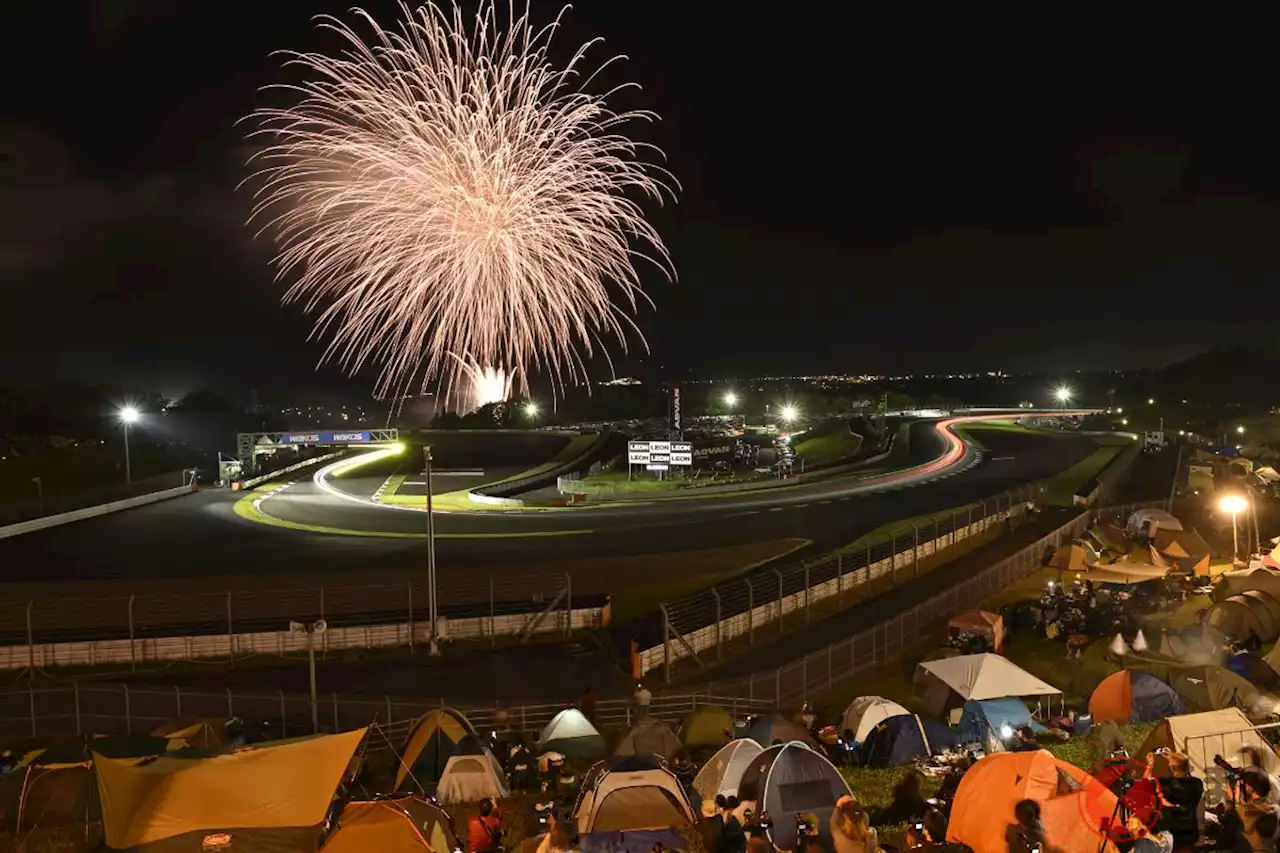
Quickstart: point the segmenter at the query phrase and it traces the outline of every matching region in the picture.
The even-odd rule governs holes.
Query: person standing
[[[642,720],[648,718],[652,697],[651,692],[644,686],[643,682],[638,682],[633,697],[636,710],[637,719]]]
[[[595,725],[596,706],[597,702],[596,696],[593,691],[591,685],[587,684],[580,699],[580,709],[584,715],[593,726]]]

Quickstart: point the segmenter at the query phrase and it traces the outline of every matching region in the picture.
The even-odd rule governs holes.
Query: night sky
[[[794,372],[1129,368],[1162,365],[1217,343],[1261,337],[1280,306],[1276,253],[1278,135],[1269,27],[1204,23],[1123,29],[1111,16],[1094,27],[1043,20],[867,19],[807,4],[625,3],[589,0],[573,8],[558,44],[566,50],[589,36],[606,37],[597,57],[627,53],[624,75],[645,87],[619,104],[656,110],[664,122],[636,134],[664,149],[683,188],[678,206],[653,213],[681,278],[647,283],[656,307],[638,318],[654,352],[646,364],[621,363],[650,377]],[[249,150],[235,122],[263,101],[258,87],[281,79],[276,49],[326,49],[334,44],[313,29],[310,14],[345,14],[345,3],[143,0],[67,4],[17,0],[6,5],[6,98],[0,123],[0,383],[61,378],[142,384],[173,394],[208,385],[231,394],[322,385],[372,390],[373,375],[343,381],[334,370],[312,374],[321,347],[306,341],[309,323],[296,308],[280,308],[269,243],[245,227],[249,194],[235,191]],[[388,24],[397,5],[378,1],[364,7]],[[534,4],[535,21],[548,22],[559,5]]]

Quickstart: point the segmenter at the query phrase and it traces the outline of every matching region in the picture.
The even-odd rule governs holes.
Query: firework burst
[[[638,201],[674,198],[675,178],[648,159],[661,153],[621,132],[635,122],[657,120],[647,111],[614,111],[608,104],[618,87],[599,95],[588,92],[596,74],[621,56],[583,73],[589,41],[557,68],[547,50],[560,20],[535,31],[526,12],[500,20],[491,0],[485,0],[470,27],[459,8],[403,7],[399,28],[386,30],[360,9],[354,13],[369,31],[367,40],[336,19],[319,20],[347,43],[342,55],[289,54],[288,63],[303,68],[309,81],[288,88],[296,104],[259,110],[252,116],[267,147],[255,156],[257,188],[253,217],[278,239],[278,274],[295,278],[283,301],[301,303],[316,319],[313,335],[330,338],[323,359],[338,361],[352,373],[371,363],[380,366],[379,394],[405,393],[416,381],[442,383],[447,396],[477,368],[513,378],[523,387],[528,376],[545,373],[558,388],[585,380],[585,362],[610,338],[627,347],[627,328],[643,340],[631,317],[643,292],[635,262],[642,258],[674,278],[669,255]]]

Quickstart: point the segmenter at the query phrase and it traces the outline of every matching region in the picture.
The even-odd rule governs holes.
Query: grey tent
[[[650,717],[636,724],[621,741],[616,751],[616,756],[655,755],[665,759],[670,759],[683,747],[680,739],[668,725],[657,719]]]
[[[783,850],[794,850],[797,846],[797,816],[810,813],[817,819],[817,827],[824,842],[830,844],[830,816],[839,798],[851,792],[846,782],[834,766],[822,755],[797,742],[771,746],[749,764],[738,786],[739,800],[756,802],[756,813],[767,812],[773,820],[768,836],[776,848]]]
[[[582,712],[575,708],[568,708],[558,713],[543,730],[535,746],[539,752],[555,751],[571,758],[597,758],[605,755],[606,747],[603,738]]]

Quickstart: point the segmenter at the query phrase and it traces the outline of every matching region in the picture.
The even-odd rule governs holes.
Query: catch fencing
[[[67,598],[0,602],[0,670],[37,670],[49,666],[124,664],[135,670],[147,662],[280,655],[306,651],[306,636],[290,633],[290,623],[325,619],[328,629],[315,640],[320,651],[414,645],[430,636],[428,587],[423,582],[396,584],[340,585],[303,588],[252,588],[204,593],[124,596],[116,598]],[[571,575],[535,575],[440,578],[437,635],[454,640],[480,640],[540,633],[569,633],[572,629],[600,627],[604,620],[605,596],[580,597],[575,604]]]
[[[702,664],[701,655],[710,654],[722,660],[727,646],[735,642],[755,645],[758,633],[767,627],[772,635],[799,627],[836,609],[841,609],[917,578],[934,567],[987,542],[1009,526],[1018,522],[1045,495],[1044,483],[1033,483],[937,515],[810,561],[804,559],[786,568],[764,567],[750,574],[660,605],[663,626],[662,643],[638,651],[641,674],[661,668],[669,683],[673,663],[689,657]]]
[[[291,737],[313,733],[311,697],[305,694],[216,692],[106,685],[73,685],[0,692],[0,741],[92,734],[148,733],[167,722],[185,719],[225,720],[236,716],[252,726],[266,721],[276,737]],[[415,720],[431,709],[446,707],[444,699],[353,698],[323,693],[315,698],[320,732],[339,732],[376,724],[380,732],[368,742],[370,750],[402,747]],[[464,704],[456,705],[479,730],[508,727],[527,732],[540,731],[566,704]],[[674,723],[695,709],[714,704],[736,716],[769,710],[768,703],[702,691],[695,691],[653,696],[649,714]],[[629,728],[635,710],[630,700],[599,700],[594,716],[600,728]]]

